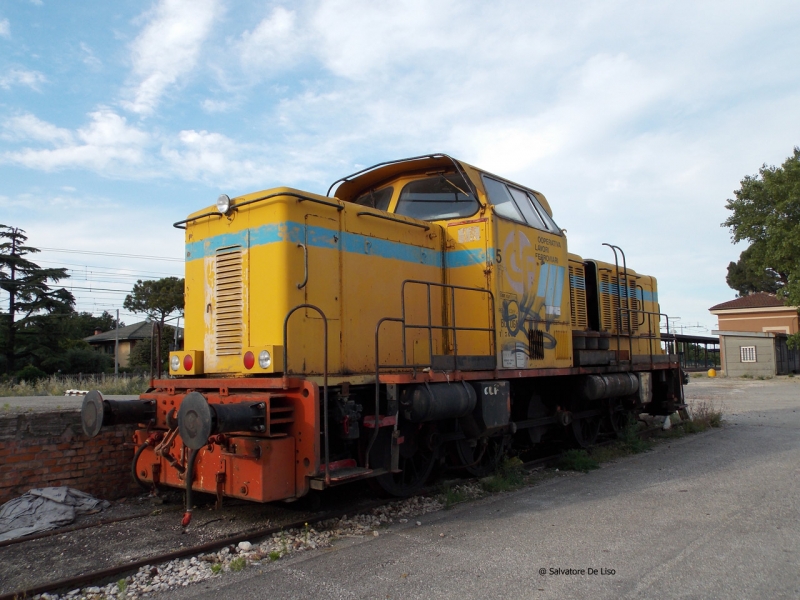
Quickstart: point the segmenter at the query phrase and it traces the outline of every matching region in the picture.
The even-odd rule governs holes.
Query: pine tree
[[[61,310],[71,311],[75,301],[71,293],[63,288],[51,289],[49,282],[55,283],[69,276],[65,268],[43,268],[26,258],[27,255],[39,252],[37,248],[26,246],[27,237],[24,230],[0,224],[0,288],[9,295],[8,302],[8,312],[5,316],[4,352],[6,363],[5,368],[7,372],[14,373],[17,360],[20,354],[18,346],[18,335],[37,315],[46,314]]]

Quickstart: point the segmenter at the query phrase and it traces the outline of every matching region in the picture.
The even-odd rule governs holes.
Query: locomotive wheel
[[[538,395],[533,395],[529,401],[527,409],[527,419],[535,419],[550,417],[550,412]],[[538,444],[548,429],[547,425],[527,429],[531,444]]]
[[[454,452],[458,465],[471,475],[478,477],[486,477],[495,471],[502,460],[505,453],[505,448],[502,437],[484,437],[477,440],[459,440],[455,442]]]
[[[399,428],[404,441],[400,446],[399,465],[399,473],[388,473],[375,478],[375,482],[382,491],[392,496],[403,497],[409,496],[421,489],[430,476],[436,461],[436,452],[431,443],[432,431],[423,424],[418,424],[402,421]],[[372,453],[372,464],[389,468],[391,461],[391,435],[389,430],[383,430],[379,435]]]
[[[630,417],[630,413],[624,407],[622,400],[618,398],[612,398],[607,401],[606,414],[609,427],[612,432],[618,437],[621,435],[628,423]]]
[[[591,446],[596,442],[602,421],[602,415],[599,414],[594,416],[578,419],[574,419],[568,428],[570,436],[578,448],[586,448]],[[572,404],[574,413],[595,408],[587,403],[576,402]]]

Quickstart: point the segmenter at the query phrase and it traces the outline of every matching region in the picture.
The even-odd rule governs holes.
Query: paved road
[[[694,380],[687,393],[704,401],[724,401],[729,412],[726,427],[661,445],[654,451],[622,460],[587,475],[563,475],[533,487],[423,517],[420,528],[412,524],[393,526],[378,537],[342,541],[332,548],[300,555],[166,595],[171,598],[216,599],[220,597],[278,599],[299,598],[643,598],[800,598],[800,381],[788,379],[766,382]],[[577,574],[551,574],[551,569],[577,570]]]

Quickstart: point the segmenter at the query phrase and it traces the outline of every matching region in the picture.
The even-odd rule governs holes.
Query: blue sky
[[[64,264],[73,270],[79,309],[98,312],[120,306],[124,294],[105,290],[128,290],[136,277],[181,275],[182,234],[170,224],[213,201],[219,193],[237,194],[283,185],[324,193],[330,182],[365,165],[439,150],[541,191],[548,197],[558,224],[568,230],[569,250],[587,257],[612,258],[602,241],[622,246],[633,269],[659,278],[661,308],[685,325],[717,326],[707,308],[735,296],[725,283],[726,266],[740,254],[720,224],[726,217],[725,203],[743,176],[756,173],[761,164],[780,164],[800,142],[800,5],[792,1],[734,2],[505,2],[372,0],[285,2],[194,0],[57,2],[45,0],[4,0],[0,8],[0,222],[24,228],[32,245],[91,253],[41,252],[42,265]],[[103,251],[168,258],[164,260],[102,256]]]

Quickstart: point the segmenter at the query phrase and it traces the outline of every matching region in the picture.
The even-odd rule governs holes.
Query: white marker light
[[[170,360],[170,365],[172,370],[175,371],[179,370],[180,366],[180,358],[177,356],[172,356]]]
[[[262,350],[259,355],[258,360],[260,368],[265,369],[269,368],[271,364],[271,356],[269,352],[270,351]]]

